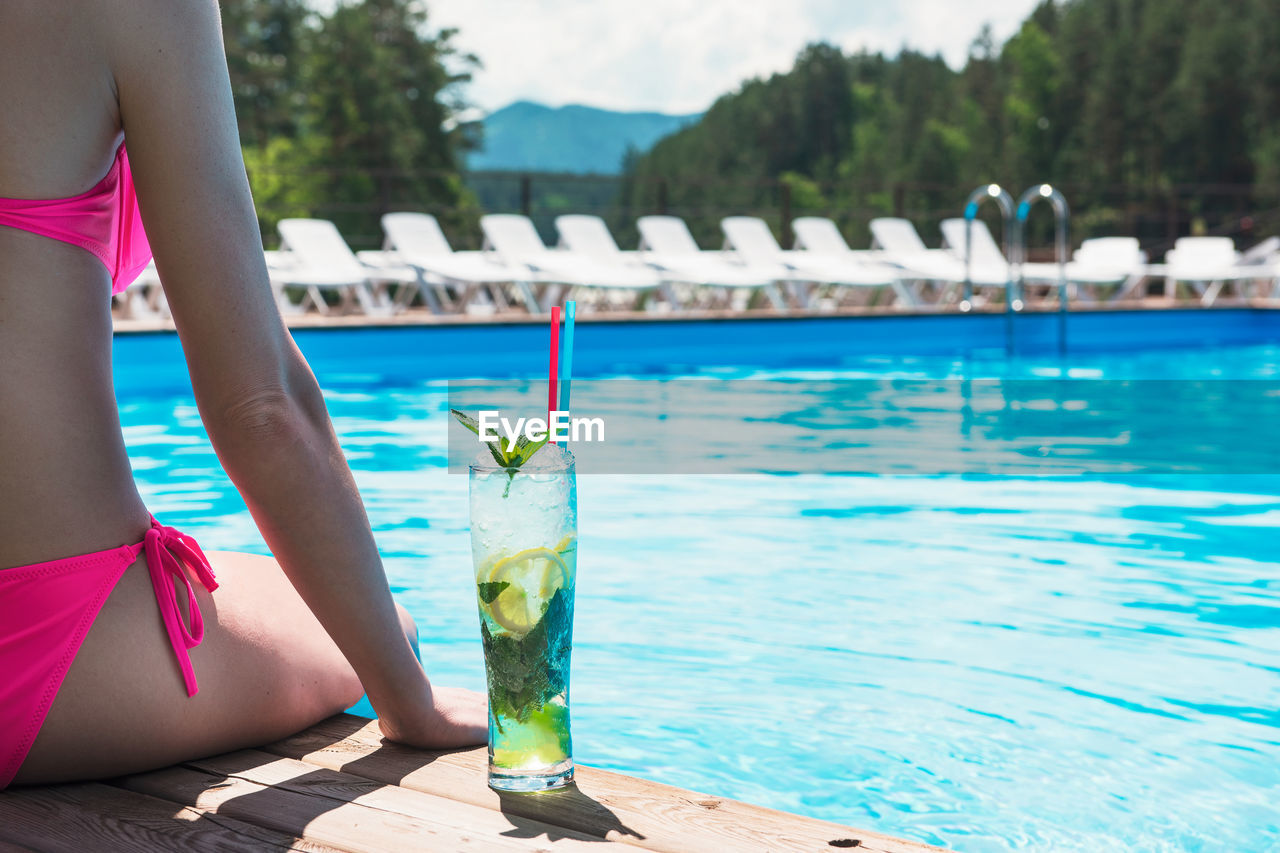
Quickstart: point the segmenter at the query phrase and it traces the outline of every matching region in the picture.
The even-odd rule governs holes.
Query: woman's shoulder
[[[93,7],[93,14],[85,16],[93,21],[106,42],[115,48],[114,58],[121,59],[131,56],[145,57],[183,46],[190,47],[194,42],[205,39],[211,21],[220,34],[220,14],[218,0],[78,0]]]

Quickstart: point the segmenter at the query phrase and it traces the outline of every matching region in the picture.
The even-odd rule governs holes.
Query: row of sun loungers
[[[637,221],[641,244],[635,252],[620,249],[602,218],[571,214],[556,218],[559,246],[547,247],[527,217],[500,213],[481,217],[485,248],[477,252],[453,251],[434,216],[422,213],[392,213],[381,217],[385,237],[383,250],[353,252],[331,221],[289,218],[278,223],[282,249],[264,253],[271,283],[283,313],[359,311],[370,316],[391,315],[409,306],[419,297],[434,314],[542,312],[569,294],[590,309],[680,310],[687,307],[744,309],[754,304],[779,309],[831,310],[847,303],[872,304],[881,297],[902,308],[955,302],[967,277],[975,293],[999,300],[1015,275],[1027,288],[1051,291],[1067,281],[1079,300],[1130,298],[1150,277],[1164,277],[1169,298],[1184,281],[1203,304],[1210,304],[1233,282],[1266,281],[1271,287],[1280,273],[1280,238],[1270,238],[1242,255],[1228,237],[1181,238],[1160,265],[1150,265],[1135,238],[1114,237],[1086,240],[1067,264],[1023,263],[1016,272],[984,223],[977,221],[968,240],[965,219],[948,219],[941,226],[945,248],[929,249],[908,219],[882,218],[871,221],[872,250],[852,250],[832,220],[806,216],[793,221],[796,249],[782,250],[763,219],[732,216],[721,221],[725,247],[711,252],[698,246],[684,221],[674,216],[644,216]],[[123,311],[134,318],[167,314],[153,265],[130,292]]]

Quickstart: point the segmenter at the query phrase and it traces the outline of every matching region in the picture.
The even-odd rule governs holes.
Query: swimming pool
[[[1090,477],[1086,472],[1052,479],[994,476],[583,476],[579,484],[581,548],[573,675],[575,758],[585,763],[964,850],[1280,850],[1280,594],[1274,528],[1280,517],[1280,473]],[[506,330],[315,332],[296,335],[317,372],[374,525],[394,591],[420,624],[424,660],[436,679],[483,689],[483,673],[466,530],[466,477],[446,473],[445,377],[521,373],[542,337],[540,328]],[[1066,361],[1040,354],[1009,361],[984,347],[985,336],[928,322],[893,329],[850,321],[819,327],[710,324],[700,331],[640,323],[620,331],[582,324],[576,363],[585,373],[645,375],[706,370],[720,378],[1037,376],[1274,381],[1280,374],[1279,323],[1255,312],[1196,312],[1159,318],[1124,346],[1083,345]],[[193,532],[207,547],[263,550],[248,514],[218,467],[198,420],[172,336],[117,338],[117,381],[127,442],[144,497],[158,518]],[[1267,424],[1240,434],[1240,443],[1275,441]],[[1187,346],[1205,338],[1248,345]]]

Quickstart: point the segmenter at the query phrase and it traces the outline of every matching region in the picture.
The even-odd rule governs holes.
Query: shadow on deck
[[[0,851],[130,851],[217,850],[392,851],[449,850],[515,851],[593,849],[604,843],[618,843],[644,850],[831,850],[855,848],[886,853],[917,853],[938,848],[676,788],[612,772],[578,766],[575,785],[559,791],[530,794],[500,794],[487,787],[484,749],[427,753],[382,740],[375,722],[343,713],[282,741],[261,747],[187,762],[160,770],[96,782],[13,789],[0,794]]]

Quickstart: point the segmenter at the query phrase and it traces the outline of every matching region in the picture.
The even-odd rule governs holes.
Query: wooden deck
[[[0,795],[0,853],[15,851],[238,851],[255,850],[352,851],[548,851],[597,849],[600,843],[624,844],[641,850],[682,851],[859,849],[887,853],[917,853],[938,848],[586,767],[578,766],[576,785],[556,792],[500,795],[487,787],[484,749],[429,754],[383,741],[373,720],[341,714],[299,734],[257,750],[245,750],[103,782],[12,789]]]

